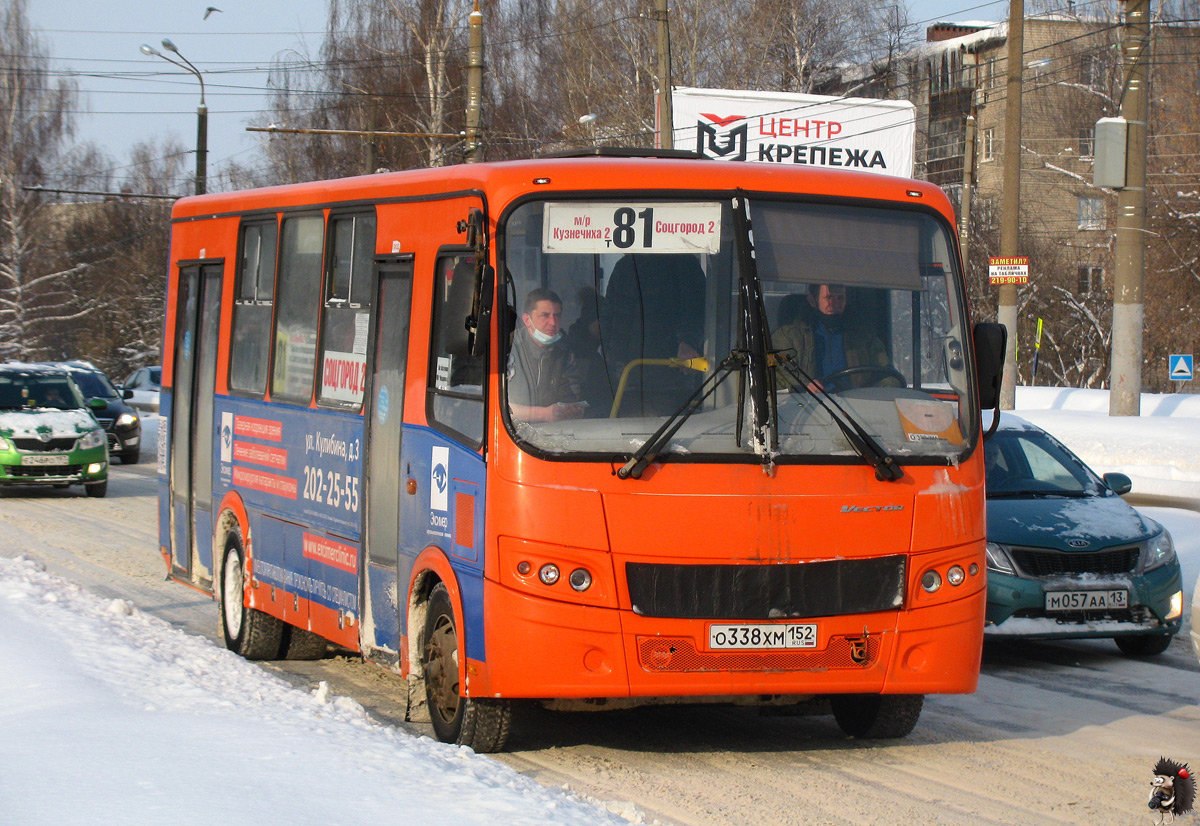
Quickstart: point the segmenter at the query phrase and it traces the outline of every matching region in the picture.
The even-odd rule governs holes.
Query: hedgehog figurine
[[[1153,770],[1154,778],[1151,782],[1152,790],[1147,804],[1153,813],[1153,822],[1158,826],[1172,823],[1175,816],[1184,814],[1192,810],[1195,799],[1196,789],[1195,779],[1191,775],[1188,765],[1179,763],[1161,756]]]

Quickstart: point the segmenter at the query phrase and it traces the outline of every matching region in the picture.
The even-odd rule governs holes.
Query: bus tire
[[[281,649],[284,623],[277,618],[245,605],[245,556],[240,528],[235,527],[227,536],[221,569],[220,585],[218,595],[220,623],[226,647],[248,659],[276,659]]]
[[[888,739],[904,737],[911,733],[917,722],[923,705],[923,695],[833,695],[831,699],[832,710],[837,724],[846,734],[857,738]]]
[[[450,596],[444,585],[440,583],[433,588],[429,598],[422,641],[422,661],[426,698],[431,722],[436,736],[443,742],[468,746],[478,753],[489,753],[502,750],[511,731],[512,707],[508,701],[488,698],[471,698],[462,696],[459,675],[459,637]]]
[[[282,649],[283,658],[289,660],[314,660],[323,658],[327,654],[328,644],[325,638],[313,632],[290,625],[285,625],[283,630]]]

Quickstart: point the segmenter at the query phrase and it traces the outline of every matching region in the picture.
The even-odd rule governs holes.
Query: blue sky
[[[317,55],[323,35],[328,0],[128,0],[104,4],[82,0],[29,0],[28,11],[32,24],[42,32],[56,69],[74,72],[85,94],[81,100],[78,140],[95,142],[109,151],[120,166],[133,143],[172,134],[190,149],[195,145],[199,85],[195,78],[156,58],[139,53],[143,42],[161,50],[161,39],[167,37],[204,73],[209,117],[209,176],[231,158],[248,164],[262,135],[244,131],[247,125],[264,125],[256,115],[263,108],[266,71],[274,58],[296,51]],[[924,24],[934,20],[1002,19],[1007,14],[1008,0],[910,0],[909,21]],[[222,10],[203,18],[210,3]]]

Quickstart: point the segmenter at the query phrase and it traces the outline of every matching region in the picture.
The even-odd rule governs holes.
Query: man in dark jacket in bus
[[[885,345],[860,315],[846,312],[847,294],[844,285],[812,284],[803,300],[799,295],[786,297],[800,299],[780,306],[780,327],[772,333],[772,345],[775,350],[794,350],[797,364],[803,374],[815,379],[814,384],[845,369],[866,366],[886,367],[890,364]]]
[[[554,291],[538,288],[529,292],[525,299],[521,327],[514,332],[507,370],[509,407],[513,417],[530,422],[543,422],[582,417],[587,409],[581,402],[582,371],[563,339],[561,327],[562,317],[562,301]]]

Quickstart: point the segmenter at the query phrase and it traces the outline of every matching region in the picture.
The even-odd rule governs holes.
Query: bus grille
[[[1100,574],[1117,574],[1131,572],[1137,564],[1140,549],[1136,546],[1120,549],[1085,553],[1013,548],[1012,552],[1014,560],[1023,572],[1031,577],[1089,573]]]
[[[852,641],[842,635],[830,639],[825,650],[749,651],[728,651],[710,652],[698,651],[691,639],[676,637],[642,637],[638,639],[639,662],[644,669],[653,672],[696,672],[713,671],[758,672],[839,669],[862,669],[875,665],[882,639],[878,636],[868,637],[864,647],[861,639]]]
[[[863,559],[849,559],[793,564],[697,565],[626,563],[626,577],[634,613],[644,616],[695,619],[764,620],[832,616],[895,610],[903,606],[905,586],[905,556],[896,555]]]

